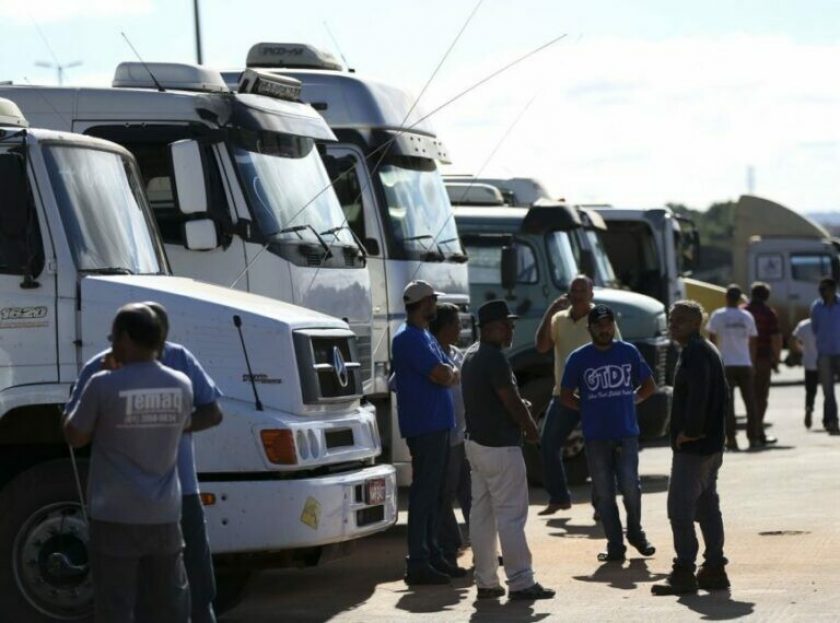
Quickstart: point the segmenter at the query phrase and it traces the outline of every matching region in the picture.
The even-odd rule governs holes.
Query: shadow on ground
[[[607,584],[611,588],[623,590],[633,590],[639,588],[639,584],[654,582],[665,578],[667,574],[651,573],[648,569],[646,559],[635,558],[626,563],[605,563],[600,565],[592,575],[582,576],[574,576],[575,580],[583,582],[594,582]]]
[[[540,602],[515,601],[505,600],[485,599],[487,600],[476,600],[474,604],[475,610],[470,619],[470,623],[490,623],[494,622],[505,623],[535,623],[546,619],[551,615],[547,613],[536,613],[535,610]]]
[[[749,616],[754,613],[755,603],[733,600],[729,591],[716,591],[716,592],[687,595],[681,597],[676,601],[700,615],[702,620],[717,621],[730,620]]]

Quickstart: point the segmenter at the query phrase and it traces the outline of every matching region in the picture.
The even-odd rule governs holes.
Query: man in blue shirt
[[[840,372],[840,303],[837,293],[836,282],[831,278],[823,278],[819,285],[820,298],[814,301],[811,307],[811,327],[815,336],[818,356],[817,363],[818,374],[824,397],[823,425],[831,435],[840,435],[840,427],[838,427],[838,411],[834,388],[834,379]]]
[[[615,320],[613,311],[605,305],[597,305],[589,312],[588,323],[593,342],[574,351],[567,358],[561,386],[561,401],[566,407],[580,410],[594,499],[608,543],[607,551],[599,554],[597,559],[603,562],[624,561],[626,552],[618,508],[615,500],[617,480],[627,514],[627,540],[644,556],[654,555],[655,549],[649,542],[641,525],[641,490],[638,472],[638,427],[636,406],[656,391],[651,371],[634,345],[615,339]]]
[[[405,582],[410,585],[433,584],[448,584],[451,577],[463,577],[467,572],[445,560],[437,542],[440,520],[440,500],[443,493],[450,445],[450,433],[455,425],[453,404],[450,388],[459,382],[461,376],[428,330],[429,322],[435,318],[438,293],[428,282],[418,280],[407,284],[403,294],[407,317],[406,325],[396,333],[392,342],[394,382],[397,398],[398,416],[401,435],[405,438],[412,457],[412,481],[409,494],[408,521],[408,554]]]
[[[223,417],[218,402],[221,392],[190,351],[179,344],[165,340],[169,329],[168,316],[164,307],[157,302],[145,302],[145,306],[151,309],[161,325],[163,339],[158,358],[163,365],[185,374],[191,380],[193,391],[193,408],[190,426],[181,437],[178,449],[177,468],[182,497],[181,512],[181,528],[184,540],[184,561],[190,586],[191,620],[196,623],[216,623],[212,602],[216,592],[214,572],[195,467],[192,434],[218,425]],[[96,355],[85,364],[74,386],[69,400],[65,407],[65,414],[71,413],[90,378],[102,369],[114,369],[117,365],[109,348]],[[148,607],[149,618],[144,620],[154,620],[154,604],[138,604],[138,609],[142,614],[144,606]]]

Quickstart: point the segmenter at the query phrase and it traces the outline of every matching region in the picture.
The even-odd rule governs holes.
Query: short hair
[[[429,329],[432,335],[438,335],[443,328],[454,322],[459,323],[459,311],[458,307],[450,303],[439,303],[436,307],[436,315],[429,325]]]
[[[152,350],[158,349],[162,341],[162,327],[159,319],[148,305],[137,303],[133,303],[121,307],[114,318],[112,327],[113,339],[124,333],[128,336],[131,341],[137,345]]]
[[[149,307],[158,319],[161,325],[162,337],[162,341],[166,339],[169,331],[169,323],[167,310],[163,305],[155,301],[147,301],[142,304]]]
[[[756,281],[751,286],[751,298],[757,301],[765,302],[770,298],[771,288],[766,282]]]
[[[579,273],[572,278],[569,283],[569,289],[573,283],[577,281],[584,281],[590,290],[594,288],[594,282],[592,278],[585,274]]]
[[[739,285],[734,283],[732,283],[727,286],[725,296],[728,302],[736,302],[740,301],[742,295],[742,291]]]
[[[820,280],[819,285],[819,290],[828,289],[836,289],[836,282],[833,278],[829,277],[825,277]]]
[[[671,305],[670,314],[677,310],[681,310],[693,317],[699,324],[702,324],[705,312],[703,307],[699,302],[692,300],[678,300]]]

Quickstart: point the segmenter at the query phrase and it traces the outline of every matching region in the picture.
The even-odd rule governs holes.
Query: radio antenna
[[[338,42],[334,36],[327,22],[326,19],[323,23],[324,27],[333,43],[333,44],[341,57],[347,69],[350,70],[350,66],[348,61],[341,48]]]
[[[121,31],[121,35],[124,39],[130,48],[134,53],[137,57],[148,73],[156,87],[159,92],[165,92],[165,90],[159,82],[147,64],[133,45],[127,36],[124,31]]]

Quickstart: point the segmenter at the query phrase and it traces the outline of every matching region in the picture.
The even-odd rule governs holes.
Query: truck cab
[[[60,415],[82,363],[107,347],[110,323],[116,310],[126,302],[156,300],[169,309],[171,339],[190,348],[222,391],[223,424],[195,436],[197,468],[206,512],[207,530],[222,592],[233,577],[238,587],[250,571],[261,566],[316,564],[345,551],[356,539],[388,528],[396,521],[395,472],[391,466],[374,464],[381,447],[373,411],[359,402],[363,392],[362,368],[354,334],[342,320],[244,292],[172,276],[135,159],[124,147],[90,136],[31,128],[17,106],[0,98],[0,254],[0,504],[4,510],[0,522],[0,608],[4,620],[32,622],[90,620],[94,597],[87,555],[88,529],[82,509],[88,449],[71,454],[61,432]],[[199,244],[203,232],[187,229],[187,244]]]

